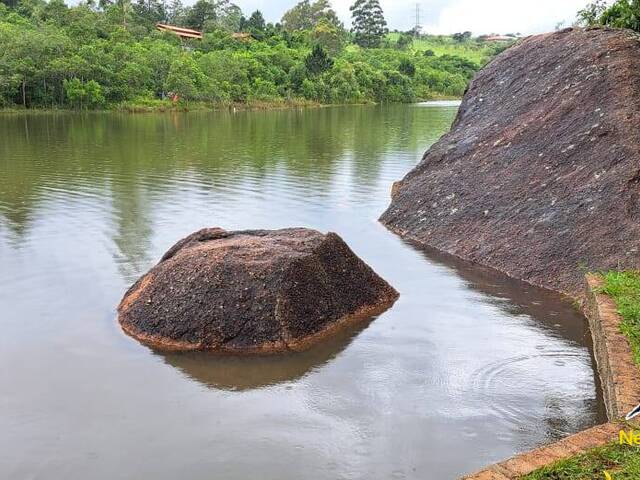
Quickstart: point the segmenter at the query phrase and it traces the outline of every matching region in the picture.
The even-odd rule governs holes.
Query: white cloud
[[[513,33],[520,32],[524,34],[538,33],[552,30],[557,23],[563,21],[570,25],[575,18],[577,11],[584,7],[591,0],[416,0],[381,0],[381,5],[391,29],[407,30],[414,25],[416,2],[420,5],[422,24],[428,33],[451,33],[469,30],[477,34],[488,33]],[[264,14],[268,21],[277,22],[285,11],[295,4],[298,0],[236,0],[237,4],[247,13],[259,8]],[[333,5],[345,24],[350,25],[350,16],[349,7],[355,0],[332,0]],[[185,0],[190,3],[196,0]]]

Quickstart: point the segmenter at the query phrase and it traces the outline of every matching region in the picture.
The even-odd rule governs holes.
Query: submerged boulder
[[[391,205],[380,219],[388,228],[410,240],[499,270],[530,283],[572,295],[580,294],[584,269],[640,268],[640,45],[640,37],[631,31],[603,29],[568,29],[560,32],[530,37],[502,53],[478,74],[466,92],[452,130],[441,138],[403,180],[394,185]]]
[[[229,232],[219,228],[200,230],[180,241],[165,254],[159,263],[133,285],[125,295],[118,309],[119,321],[126,333],[151,346],[167,350],[208,350],[232,353],[266,353],[303,349],[344,325],[369,318],[386,310],[398,297],[397,292],[352,252],[343,240],[335,233],[322,234],[316,231],[302,228],[267,231],[262,230]]]

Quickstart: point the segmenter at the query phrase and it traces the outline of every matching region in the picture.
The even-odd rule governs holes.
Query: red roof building
[[[203,34],[199,31],[176,26],[166,24],[158,23],[155,27],[160,31],[173,33],[177,35],[182,38],[195,39],[203,39]]]

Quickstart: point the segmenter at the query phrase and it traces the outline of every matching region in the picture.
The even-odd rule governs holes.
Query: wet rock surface
[[[230,353],[268,353],[304,349],[343,326],[370,318],[391,306],[398,296],[397,292],[352,252],[343,240],[334,233],[325,234],[309,229],[260,230],[228,232],[218,227],[199,231],[178,242],[163,257],[159,263],[133,285],[125,295],[118,309],[120,323],[126,333],[155,348],[170,350],[207,350]]]
[[[580,294],[584,270],[640,267],[640,37],[629,31],[603,29],[569,30],[527,38],[498,56],[471,82],[451,131],[440,139],[405,178],[394,185],[391,205],[380,219],[386,226],[407,239],[499,270],[533,284],[572,295]]]

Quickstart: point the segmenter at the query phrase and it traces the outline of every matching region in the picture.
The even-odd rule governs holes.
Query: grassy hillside
[[[458,42],[450,36],[424,36],[418,39],[414,39],[409,48],[413,51],[419,52],[432,51],[436,56],[448,55],[459,56],[480,65],[484,65],[497,53],[505,49],[506,45],[493,42],[484,42],[473,39],[462,42]],[[402,34],[398,33],[389,33],[387,38],[392,43],[396,43]]]

